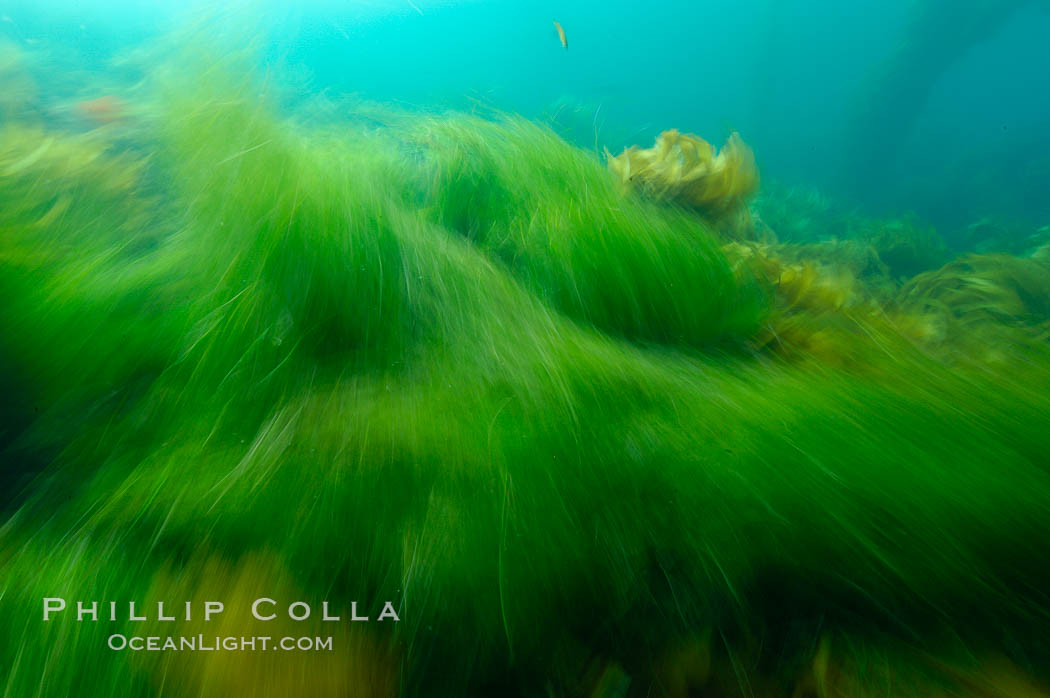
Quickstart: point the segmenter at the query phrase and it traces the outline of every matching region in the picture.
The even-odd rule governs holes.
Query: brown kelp
[[[719,151],[700,137],[671,129],[660,134],[652,148],[644,149],[634,146],[615,157],[606,150],[607,165],[625,187],[658,201],[666,201],[695,210],[713,222],[728,222],[731,228],[747,228],[746,223],[735,220],[748,214],[743,202],[758,189],[759,177],[753,153],[737,133],[733,133]]]
[[[870,248],[889,277],[896,282],[905,281],[919,273],[939,267],[949,259],[948,245],[933,227],[920,223],[913,215],[893,218],[878,218],[863,214],[829,198],[817,191],[774,183],[765,190],[755,203],[755,208],[762,221],[774,230],[780,242],[807,245],[845,242]]]
[[[955,346],[968,342],[985,343],[985,352],[998,353],[1008,344],[993,338],[1015,337],[1012,341],[1023,341],[1024,336],[1044,340],[1050,336],[1050,263],[1044,260],[1022,258],[1003,254],[966,255],[937,270],[918,275],[901,289],[896,302],[902,308],[925,319],[932,339]]]
[[[243,67],[187,49],[160,74],[150,163],[169,185],[76,197],[56,216],[47,204],[24,205],[29,192],[93,191],[93,169],[69,170],[65,186],[24,164],[0,183],[9,210],[0,239],[0,265],[3,377],[34,369],[16,411],[24,426],[12,448],[44,462],[44,472],[13,500],[0,535],[0,656],[6,662],[0,685],[11,695],[363,695],[367,696],[562,695],[877,695],[891,679],[903,695],[980,694],[980,683],[1017,675],[1012,695],[1034,694],[1048,664],[1046,588],[1050,350],[1034,343],[1022,358],[947,362],[856,312],[868,294],[815,265],[757,253],[759,266],[733,264],[703,224],[687,212],[625,197],[601,163],[521,118],[404,115],[391,133],[311,128],[281,117]],[[743,351],[761,336],[773,302],[786,312],[847,316],[853,330],[838,337],[854,361],[783,361],[776,353]],[[194,635],[332,635],[331,653],[133,653],[108,650],[108,635]],[[41,622],[40,601],[51,598],[227,603],[221,620]],[[314,603],[309,620],[254,621],[247,606],[263,595]],[[111,152],[92,161],[114,174],[123,160]],[[320,602],[343,610],[338,624],[321,620]],[[385,600],[396,606],[399,622],[376,621]],[[355,601],[372,622],[350,623],[347,610]]]

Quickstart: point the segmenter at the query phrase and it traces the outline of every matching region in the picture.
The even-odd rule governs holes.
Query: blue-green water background
[[[880,100],[871,80],[910,44],[913,71],[942,51],[938,36],[915,36],[914,16],[931,10],[927,0],[767,0],[667,2],[374,0],[367,2],[316,0],[305,3],[251,3],[237,9],[246,32],[262,32],[266,60],[278,64],[299,89],[423,108],[494,108],[555,120],[561,133],[582,146],[617,151],[633,143],[648,146],[662,129],[679,128],[718,142],[735,129],[754,147],[765,179],[816,187],[887,215],[913,210],[951,236],[953,230],[988,215],[1029,228],[1050,224],[1050,7],[1044,2],[1018,2],[1006,18],[940,69],[929,91],[899,105],[911,113],[906,119],[857,130],[858,117]],[[62,65],[82,71],[112,71],[111,58],[159,38],[199,10],[173,4],[20,0],[3,3],[3,34],[30,50],[50,53],[56,92],[83,90],[83,80],[61,85]],[[933,8],[944,15],[937,25],[946,37],[981,0],[963,0]],[[856,158],[857,141],[869,139],[879,166]],[[570,48],[561,48],[552,20],[564,25]],[[47,90],[49,77],[37,76]]]

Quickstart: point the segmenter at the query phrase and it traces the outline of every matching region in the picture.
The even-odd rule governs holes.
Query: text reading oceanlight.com
[[[112,634],[106,642],[110,650],[121,651],[259,651],[272,650],[295,651],[331,651],[333,647],[332,637],[287,637],[275,638],[268,636],[240,637],[207,637],[203,635],[171,637],[149,636],[127,636],[120,634]]]

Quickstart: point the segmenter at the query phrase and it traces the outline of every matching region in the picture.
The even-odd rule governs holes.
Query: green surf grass
[[[735,277],[710,232],[686,215],[622,197],[598,160],[517,118],[404,116],[405,130],[385,134],[293,128],[256,97],[259,87],[206,58],[187,60],[166,78],[155,136],[157,164],[172,182],[159,204],[139,190],[76,201],[58,223],[28,205],[4,217],[0,282],[8,299],[0,317],[6,376],[30,375],[7,450],[47,459],[47,469],[16,500],[0,541],[0,657],[11,658],[1,683],[8,695],[151,695],[160,681],[171,695],[201,695],[200,675],[151,657],[109,652],[103,645],[110,632],[136,632],[135,624],[39,623],[40,598],[140,599],[152,594],[162,570],[177,577],[207,555],[236,563],[262,550],[282,561],[311,599],[394,599],[402,621],[367,629],[397,649],[397,690],[407,696],[571,694],[595,655],[627,668],[637,689],[662,690],[653,666],[676,642],[711,631],[731,657],[765,637],[773,648],[754,672],[788,672],[808,657],[824,632],[848,637],[862,656],[905,645],[935,654],[1025,647],[1013,660],[1030,668],[1045,658],[1047,529],[1050,356],[1044,346],[1025,344],[1001,364],[939,363],[901,338],[857,336],[865,372],[793,365],[723,349],[744,343],[766,313],[757,285]],[[25,164],[0,183],[4,202],[21,202],[46,179]],[[50,197],[91,187],[86,174],[47,192]]]

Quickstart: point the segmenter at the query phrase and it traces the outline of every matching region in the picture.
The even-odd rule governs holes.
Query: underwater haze
[[[1046,125],[1050,118],[1050,50],[1045,39],[1050,29],[1050,6],[1038,0],[794,2],[520,2],[371,0],[295,3],[276,1],[241,4],[234,25],[257,32],[269,58],[285,61],[302,91],[347,94],[423,107],[481,105],[538,118],[560,115],[566,134],[583,146],[606,145],[612,150],[650,141],[669,125],[720,140],[731,130],[741,131],[758,150],[763,168],[770,176],[815,184],[878,211],[915,210],[951,230],[991,215],[1013,222],[1044,225],[1050,215]],[[203,8],[172,3],[20,1],[6,3],[5,34],[23,41],[59,43],[67,61],[92,68],[134,45],[150,41]],[[571,38],[571,49],[560,53],[552,19],[560,22]],[[895,88],[879,80],[886,73],[898,73],[904,86]]]
[[[0,693],[6,697],[242,696],[694,698],[1050,697],[1050,133],[1050,4],[1035,0],[573,2],[408,0],[206,3],[9,1],[0,6]]]

